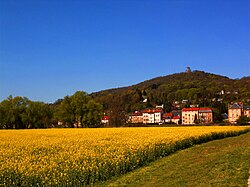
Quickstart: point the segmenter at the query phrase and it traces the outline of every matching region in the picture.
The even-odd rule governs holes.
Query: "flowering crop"
[[[34,130],[4,130],[0,131],[0,186],[76,186],[92,184],[98,181],[106,180],[113,176],[117,176],[132,170],[158,158],[169,154],[177,150],[214,139],[241,134],[249,130],[245,127],[237,127],[231,126],[229,127],[178,127],[168,128],[114,128],[92,129],[56,129]]]

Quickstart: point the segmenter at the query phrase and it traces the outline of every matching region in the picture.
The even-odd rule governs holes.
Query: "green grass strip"
[[[202,186],[206,187],[210,186],[217,187],[226,186],[224,187],[233,186],[247,186],[248,176],[249,178],[250,160],[250,132],[236,137],[227,138],[206,143],[207,144],[198,145],[188,149],[183,150],[169,156],[163,158],[151,163],[147,166],[122,176],[113,179],[104,183],[97,184],[97,186],[142,186],[147,187],[156,186],[190,186],[195,187]],[[221,136],[214,135],[214,138],[221,138]],[[226,134],[231,136],[234,134]],[[199,144],[201,142],[197,140]]]

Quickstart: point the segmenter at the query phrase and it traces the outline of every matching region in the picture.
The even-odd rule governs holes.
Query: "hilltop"
[[[198,104],[201,106],[209,106],[213,107],[214,103],[220,102],[226,104],[233,101],[238,101],[249,102],[250,96],[250,76],[239,79],[231,79],[225,76],[209,73],[202,71],[194,71],[188,73],[184,72],[158,77],[130,86],[119,88],[105,90],[91,94],[94,99],[104,105],[104,108],[107,113],[115,111],[124,111],[126,114],[134,111],[152,107],[156,105],[164,104],[164,107],[166,111],[177,108],[174,103],[182,103],[183,100],[186,100],[185,104]]]

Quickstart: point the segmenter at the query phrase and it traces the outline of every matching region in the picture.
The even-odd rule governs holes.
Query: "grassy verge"
[[[125,175],[97,185],[98,186],[172,186],[237,186],[247,186],[247,180],[249,176],[250,162],[250,132],[239,136],[210,142],[180,151],[167,157],[160,159],[152,163],[147,166]]]

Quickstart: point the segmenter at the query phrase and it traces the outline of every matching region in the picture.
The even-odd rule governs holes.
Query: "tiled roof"
[[[250,110],[250,106],[244,106],[244,110]]]
[[[149,110],[144,110],[143,113],[159,113],[163,110],[151,109],[147,109]]]
[[[212,112],[212,109],[208,108],[201,108],[200,107],[199,112]]]
[[[229,105],[229,109],[242,109],[243,106],[237,103],[232,104],[234,105]]]
[[[202,107],[204,108],[184,108],[181,110],[185,112],[186,111],[193,111],[206,112],[212,112],[212,109],[211,109],[207,107]]]
[[[109,120],[109,116],[104,116],[103,115],[102,120]]]
[[[171,119],[180,119],[180,116],[175,116]]]
[[[169,113],[165,113],[164,112],[163,117],[172,117],[173,115],[171,112]]]
[[[199,108],[183,108],[182,111],[199,111]]]

